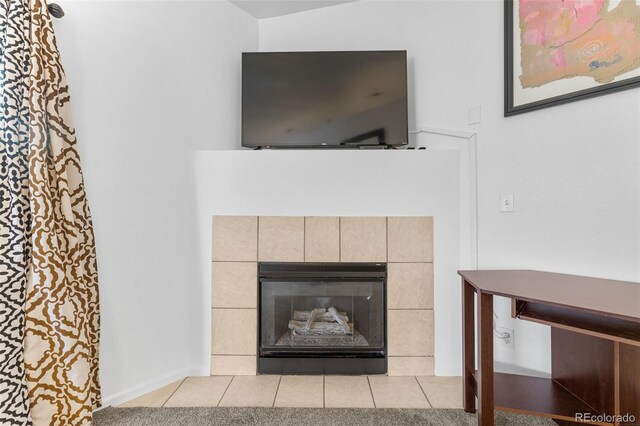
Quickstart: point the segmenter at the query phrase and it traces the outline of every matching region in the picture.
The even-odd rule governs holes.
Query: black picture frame
[[[520,0],[504,0],[504,110],[504,116],[507,117],[528,112],[590,98],[624,90],[640,87],[640,77],[632,77],[619,81],[602,85],[597,87],[576,91],[530,103],[514,106],[514,84],[518,83],[516,82],[513,75],[514,65],[514,21],[513,23],[514,2]]]

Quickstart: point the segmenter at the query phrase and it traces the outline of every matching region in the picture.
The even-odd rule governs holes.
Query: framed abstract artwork
[[[633,0],[505,0],[505,104],[504,115],[508,116],[640,86],[640,4]]]

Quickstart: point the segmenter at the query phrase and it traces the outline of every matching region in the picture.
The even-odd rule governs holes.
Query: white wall
[[[66,16],[55,23],[62,59],[67,73],[76,114],[76,124],[88,192],[96,233],[102,312],[101,377],[105,404],[117,403],[187,375],[201,373],[202,317],[198,295],[197,245],[192,178],[188,163],[188,149],[236,148],[239,138],[240,51],[257,49],[257,20],[227,2],[154,2],[64,1]]]
[[[478,184],[479,268],[536,269],[639,281],[640,274],[640,88],[508,118],[503,117],[502,1],[363,1],[260,21],[260,49],[264,51],[313,50],[406,49],[409,55],[412,126],[430,125],[442,127],[465,128],[478,133]],[[506,363],[544,372],[550,371],[549,332],[547,327],[510,319],[508,307],[504,300],[499,300],[496,307],[500,325],[515,327],[516,350],[496,349],[496,360]],[[499,213],[499,193],[513,193],[515,198],[515,213]],[[482,105],[482,125],[467,126],[467,109],[476,105]],[[418,135],[417,144],[429,144],[430,136]]]

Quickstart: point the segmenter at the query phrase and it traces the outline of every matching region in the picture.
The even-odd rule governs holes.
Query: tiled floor
[[[417,408],[462,408],[462,383],[460,377],[409,376],[405,377],[370,376],[286,376],[264,375],[262,376],[230,376],[190,377],[162,388],[120,405],[120,407],[135,407],[139,406],[156,407],[192,407],[196,406],[245,407],[310,407]]]

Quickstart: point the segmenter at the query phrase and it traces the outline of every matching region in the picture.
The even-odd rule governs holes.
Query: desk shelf
[[[635,346],[640,346],[640,322],[605,316],[564,307],[521,300],[514,298],[512,302],[512,316],[521,319],[530,321],[596,337],[616,341]]]
[[[494,373],[494,402],[496,410],[524,414],[541,416],[560,420],[575,421],[575,413],[594,413],[594,409],[578,398],[552,379],[501,373]],[[611,425],[613,423],[588,423],[584,424]]]

